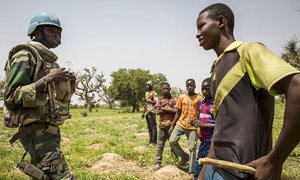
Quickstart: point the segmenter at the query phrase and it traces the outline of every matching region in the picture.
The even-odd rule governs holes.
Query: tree
[[[281,56],[281,58],[296,68],[300,70],[300,47],[297,46],[297,45],[299,41],[297,37],[295,36],[288,40],[287,42],[284,46],[284,51]]]
[[[132,108],[132,112],[139,111],[140,104],[142,103],[146,90],[146,82],[150,80],[152,80],[153,81],[155,85],[159,85],[163,82],[166,81],[166,77],[162,74],[150,74],[149,70],[137,69],[130,69],[122,68],[117,71],[112,72],[111,76],[112,78],[112,82],[109,88],[110,88],[116,92],[116,100],[118,100],[122,103],[120,104],[126,106],[131,106]]]
[[[103,101],[107,104],[109,105],[110,109],[113,109],[114,105],[115,107],[116,95],[116,91],[114,89],[110,88],[108,88],[104,85],[103,84],[102,91],[97,91],[97,93],[100,99],[99,100],[99,101]]]
[[[172,97],[177,98],[182,94],[184,94],[186,91],[178,87],[172,87],[171,89],[171,93]]]
[[[101,71],[101,74],[97,74],[97,69],[94,67],[90,68],[92,69],[85,68],[84,67],[83,72],[77,72],[76,89],[75,94],[79,96],[81,101],[82,100],[85,101],[88,111],[91,112],[93,107],[96,102],[95,97],[95,93],[102,90],[101,89],[105,81],[103,73]]]
[[[152,76],[152,80],[154,83],[153,87],[160,97],[161,95],[162,97],[162,92],[163,94],[161,86],[163,82],[166,82],[167,80],[165,75],[160,73],[156,73],[158,74],[153,74]]]

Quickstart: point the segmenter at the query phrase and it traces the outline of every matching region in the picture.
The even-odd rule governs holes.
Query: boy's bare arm
[[[181,109],[177,109],[174,119],[171,126],[170,125],[169,131],[169,133],[170,135],[173,130],[176,124],[176,123],[181,115],[182,111]]]
[[[164,113],[175,114],[176,114],[177,110],[176,108],[172,108],[160,107],[160,111],[161,109]]]
[[[198,122],[198,127],[207,128],[214,128],[215,126],[216,125],[212,123],[208,123]]]
[[[144,118],[147,107],[146,103],[145,102],[143,109],[143,111],[141,116],[142,120]]]
[[[267,155],[260,158],[248,164],[256,169],[255,177],[258,179],[280,179],[281,172],[282,170],[282,166],[287,157],[299,142],[300,140],[300,133],[299,129],[300,125],[300,118],[299,114],[300,106],[300,92],[299,94],[300,86],[300,73],[295,75],[291,75],[281,80],[273,86],[274,89],[285,94],[286,96],[286,101],[283,126],[277,141],[273,149]]]

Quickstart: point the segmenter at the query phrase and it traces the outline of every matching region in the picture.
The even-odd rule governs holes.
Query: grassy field
[[[151,179],[151,176],[154,172],[154,156],[156,151],[156,147],[147,148],[148,137],[145,120],[140,120],[140,113],[125,113],[124,110],[110,110],[105,108],[93,109],[93,113],[88,113],[87,117],[82,117],[81,113],[86,111],[83,109],[78,109],[72,110],[72,119],[67,121],[61,128],[62,136],[62,142],[61,146],[70,167],[78,179],[147,179]],[[1,122],[0,128],[1,132],[0,137],[0,179],[28,179],[16,167],[17,162],[19,162],[24,152],[19,141],[11,146],[8,142],[11,136],[15,133],[16,129],[9,129],[4,127]],[[296,179],[300,179],[300,146],[299,143],[287,160],[284,166],[283,174]],[[284,108],[282,104],[277,104],[274,125],[274,142],[277,138],[283,121],[281,121]],[[167,145],[164,154],[163,165],[175,165],[177,162],[175,158],[171,156],[169,144]],[[120,156],[112,160],[116,163],[114,163],[104,159],[105,153],[114,153]],[[181,138],[181,144],[186,144],[186,138]]]

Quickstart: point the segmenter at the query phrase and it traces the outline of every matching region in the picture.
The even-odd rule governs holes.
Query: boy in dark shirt
[[[205,179],[215,178],[232,179],[280,179],[283,164],[289,154],[300,141],[300,118],[299,114],[300,104],[300,72],[296,69],[278,57],[262,44],[257,42],[252,43],[236,41],[233,34],[234,26],[234,15],[231,9],[227,5],[220,3],[216,3],[207,7],[200,12],[196,23],[198,31],[196,37],[199,41],[200,45],[206,50],[214,50],[218,58],[213,64],[211,80],[211,92],[214,99],[214,106],[213,111],[216,120],[216,124],[210,150],[208,157],[234,162],[241,164],[247,164],[255,168],[256,172],[254,176],[249,174],[239,172],[220,168],[216,169],[211,166],[204,166],[199,176],[201,179],[205,170]],[[272,125],[274,113],[274,98],[272,95],[285,94],[286,100],[284,118],[282,129],[275,145],[272,147]]]

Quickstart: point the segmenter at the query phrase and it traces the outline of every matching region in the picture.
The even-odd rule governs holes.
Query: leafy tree
[[[109,105],[110,109],[114,109],[113,108],[115,105],[116,97],[116,93],[115,89],[109,88],[108,89],[105,85],[103,86],[101,91],[97,91],[97,93],[100,99],[99,100],[99,101],[103,101],[107,104]]]
[[[166,76],[164,74],[158,73],[157,74],[153,74],[152,77],[152,82],[154,83],[153,85],[153,89],[157,92],[159,96],[162,96],[162,90],[161,85],[162,83],[167,81]]]
[[[150,70],[136,69],[130,69],[122,68],[117,71],[112,72],[111,76],[112,78],[112,82],[110,87],[109,88],[114,91],[115,91],[116,95],[116,100],[119,100],[123,106],[131,106],[132,108],[132,112],[139,111],[140,104],[142,103],[146,90],[146,82],[150,80],[151,80],[155,83],[154,87],[156,91],[157,89],[157,85],[159,85],[163,82],[166,81],[166,77],[162,74],[150,74]]]
[[[177,98],[182,94],[184,94],[186,91],[178,87],[172,87],[171,89],[171,93],[172,97]]]
[[[283,59],[290,64],[300,70],[300,47],[297,46],[299,41],[297,37],[295,36],[286,42],[286,43],[283,48],[284,48],[284,52],[282,53],[281,58]]]
[[[76,89],[75,94],[79,96],[81,101],[82,100],[85,101],[86,106],[88,111],[91,112],[93,107],[96,102],[95,97],[95,93],[96,93],[101,90],[105,81],[103,73],[101,71],[101,74],[97,74],[97,69],[94,67],[90,68],[92,69],[84,68],[82,72],[77,72]]]

